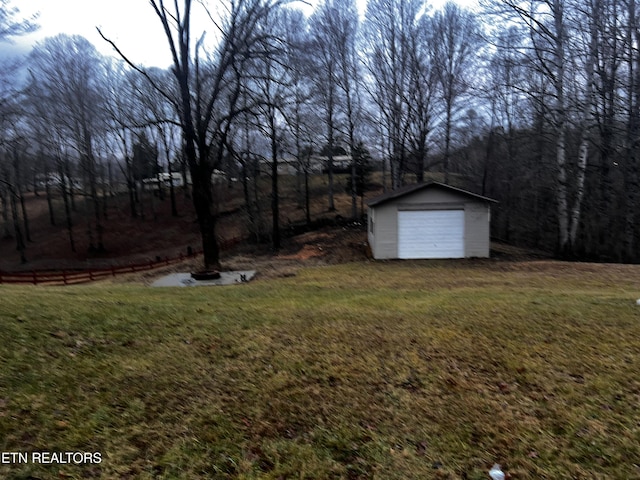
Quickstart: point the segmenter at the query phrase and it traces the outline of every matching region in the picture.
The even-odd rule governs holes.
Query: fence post
[[[67,285],[67,281],[66,270],[64,270],[62,271],[63,281],[64,285]]]
[[[91,268],[89,271],[89,280],[91,281],[95,280],[93,278],[93,274]]]
[[[37,285],[37,274],[35,270],[32,270],[32,274],[33,282],[34,285]]]

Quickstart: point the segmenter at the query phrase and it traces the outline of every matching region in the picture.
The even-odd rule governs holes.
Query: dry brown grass
[[[233,287],[174,289],[151,289],[131,283],[56,288],[0,287],[2,329],[0,384],[0,434],[3,451],[102,451],[104,461],[98,465],[0,465],[3,478],[360,478],[398,479],[417,478],[485,479],[492,463],[501,462],[512,479],[567,478],[640,478],[640,451],[638,358],[640,354],[640,314],[634,300],[640,296],[640,268],[632,266],[471,260],[425,262],[362,262],[339,265],[318,264],[284,275],[264,276],[251,283]]]

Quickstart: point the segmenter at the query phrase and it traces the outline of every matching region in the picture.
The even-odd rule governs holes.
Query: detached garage
[[[375,259],[390,259],[394,258],[407,259],[489,257],[489,243],[490,205],[494,200],[438,182],[431,182],[407,186],[372,199],[368,203],[368,241]]]

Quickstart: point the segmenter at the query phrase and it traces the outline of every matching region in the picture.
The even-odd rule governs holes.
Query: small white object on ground
[[[640,298],[636,300],[636,305],[640,305]]]
[[[492,480],[505,480],[505,474],[502,472],[501,467],[499,464],[494,464],[490,471],[489,470],[489,474]]]

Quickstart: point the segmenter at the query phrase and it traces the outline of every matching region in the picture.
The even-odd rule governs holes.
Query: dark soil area
[[[14,235],[0,239],[0,271],[11,272],[37,270],[87,269],[143,263],[166,258],[172,259],[201,249],[201,242],[192,201],[182,193],[177,194],[178,216],[172,216],[169,197],[161,200],[156,196],[146,198],[143,207],[144,216],[132,217],[127,196],[123,194],[108,199],[103,229],[104,252],[90,248],[90,237],[97,245],[95,227],[89,228],[94,219],[92,212],[83,213],[81,200],[74,216],[73,236],[76,249],[72,251],[62,203],[58,198],[54,203],[55,226],[51,224],[46,198],[42,193],[38,196],[28,193],[26,199],[31,241],[27,242],[25,253],[27,263],[21,262]],[[235,240],[233,249],[225,249],[221,255],[223,264],[256,258],[272,258],[282,262],[325,261],[332,263],[366,258],[365,253],[366,234],[364,224],[345,221],[350,207],[350,198],[344,192],[336,195],[336,210],[329,212],[326,208],[326,194],[318,195],[314,200],[312,208],[312,225],[304,226],[304,211],[298,207],[294,195],[282,194],[281,207],[282,248],[277,252],[273,252],[269,243],[257,243],[251,240],[242,208],[243,200],[240,186],[221,187],[220,215],[217,232],[220,242]],[[201,258],[197,256],[189,261],[198,269]]]
[[[87,227],[94,216],[82,212],[83,204],[78,201],[78,210],[74,215],[73,232],[76,250],[72,252],[61,199],[54,202],[55,225],[51,225],[47,202],[44,195],[27,194],[26,200],[31,236],[25,251],[27,263],[21,263],[14,236],[0,239],[0,271],[11,272],[38,270],[82,270],[147,263],[162,259],[173,259],[201,250],[200,236],[191,199],[179,191],[177,198],[178,216],[171,216],[171,206],[168,196],[162,200],[149,194],[136,218],[132,217],[127,195],[123,194],[108,199],[103,237],[105,251],[97,252],[89,248],[90,233],[96,239],[95,228],[90,232]],[[282,246],[277,252],[273,251],[268,239],[260,244],[251,239],[243,209],[243,197],[240,185],[220,187],[220,214],[217,233],[221,243],[233,243],[233,247],[225,248],[221,255],[222,267],[226,270],[256,269],[259,277],[276,277],[294,275],[302,266],[340,263],[369,260],[365,221],[349,221],[351,197],[339,189],[335,197],[335,211],[327,211],[326,187],[322,183],[315,188],[312,204],[312,222],[307,226],[304,221],[304,212],[298,205],[295,193],[284,191],[281,197],[281,218]],[[149,271],[119,276],[117,282],[142,281],[148,284],[160,275],[182,271],[196,271],[202,268],[202,256],[195,255],[181,262]],[[494,243],[491,251],[492,261],[530,261],[550,258],[546,253]],[[379,188],[367,194],[369,198],[381,192]],[[266,211],[266,222],[271,223]]]
[[[75,213],[73,231],[75,253],[72,248],[64,214],[59,201],[54,206],[56,225],[51,225],[46,199],[29,194],[26,199],[31,240],[27,243],[25,253],[28,262],[22,264],[14,236],[0,239],[0,269],[7,271],[57,269],[77,269],[144,262],[157,257],[176,257],[182,252],[186,254],[187,246],[197,249],[199,245],[199,236],[191,202],[180,195],[178,202],[179,217],[171,217],[169,201],[156,200],[153,211],[146,211],[144,217],[132,218],[126,198],[122,196],[108,199],[107,214],[103,228],[103,239],[104,251],[100,252],[90,248],[90,235],[88,229],[88,220],[93,220],[92,216],[86,217],[81,210]],[[91,231],[95,248],[97,238],[94,226]]]

